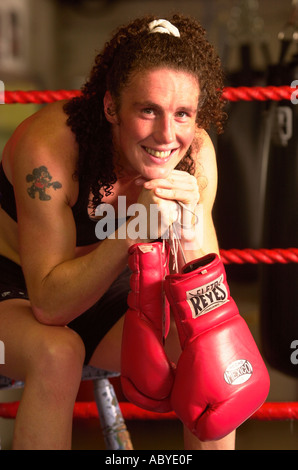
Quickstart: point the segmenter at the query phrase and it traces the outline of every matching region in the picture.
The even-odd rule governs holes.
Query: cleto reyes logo
[[[193,318],[196,318],[222,305],[228,301],[228,295],[226,287],[223,282],[223,274],[220,277],[210,283],[204,285],[186,292],[186,299],[191,309]]]

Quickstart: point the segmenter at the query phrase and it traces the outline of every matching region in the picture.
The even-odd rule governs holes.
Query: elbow
[[[65,317],[61,315],[59,315],[59,312],[53,312],[44,308],[39,307],[35,305],[31,305],[32,307],[33,313],[37,321],[42,324],[50,326],[66,326],[67,322],[65,321]]]
[[[39,323],[50,326],[65,326],[69,322],[67,314],[65,311],[65,307],[64,302],[58,302],[54,295],[49,294],[48,290],[44,290],[42,285],[39,289],[28,289],[31,306],[32,311],[34,316]]]

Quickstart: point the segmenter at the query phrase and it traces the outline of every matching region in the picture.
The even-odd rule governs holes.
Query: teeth
[[[171,150],[167,151],[156,151],[152,149],[146,147],[146,151],[150,154],[155,157],[162,158],[166,158],[171,154]]]

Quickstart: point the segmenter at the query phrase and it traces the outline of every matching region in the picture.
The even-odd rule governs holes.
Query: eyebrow
[[[153,102],[149,101],[137,101],[133,103],[134,108],[135,107],[148,107],[148,108],[152,107],[160,109],[162,108],[157,104]]]
[[[137,107],[142,108],[140,107],[149,108],[154,108],[160,110],[162,110],[162,107],[156,103],[155,103],[151,101],[137,101],[133,103],[134,108],[135,107]],[[186,106],[180,106],[182,107],[178,107],[177,111],[182,111],[196,113],[198,108],[198,105],[197,107],[191,106],[190,107]]]

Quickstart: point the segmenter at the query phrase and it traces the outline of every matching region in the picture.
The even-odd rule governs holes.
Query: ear
[[[104,110],[106,119],[112,124],[116,124],[118,122],[117,117],[116,110],[115,112],[116,105],[115,107],[114,101],[109,91],[106,91],[104,98]]]

